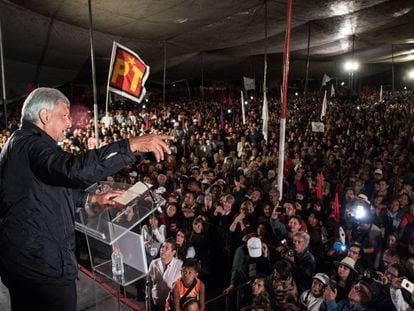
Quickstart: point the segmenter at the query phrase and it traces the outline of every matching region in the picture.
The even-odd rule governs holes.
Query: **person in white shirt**
[[[113,124],[113,118],[110,112],[106,112],[105,116],[101,118],[101,123],[103,123],[105,128],[110,128]]]
[[[182,260],[175,258],[176,250],[176,243],[174,238],[168,238],[162,245],[160,251],[160,257],[152,261],[149,267],[149,271],[147,277],[147,284],[151,290],[151,302],[146,301],[152,305],[152,310],[159,311],[165,310],[165,303],[173,284],[181,276]]]

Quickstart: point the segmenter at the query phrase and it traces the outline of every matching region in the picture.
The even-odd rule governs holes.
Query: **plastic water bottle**
[[[114,246],[111,258],[112,260],[112,270],[113,276],[114,278],[118,277],[122,277],[124,274],[123,256],[119,248]]]

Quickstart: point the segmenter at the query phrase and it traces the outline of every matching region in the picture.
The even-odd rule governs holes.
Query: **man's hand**
[[[391,284],[392,287],[396,289],[400,289],[402,288],[402,284],[401,284],[403,279],[402,277],[400,278],[393,278]]]
[[[102,194],[93,194],[91,197],[91,201],[89,202],[95,205],[95,204],[102,207],[105,205],[112,205],[112,207],[116,203],[113,199],[123,194],[125,192],[121,190],[113,190]]]
[[[336,289],[332,289],[330,286],[326,286],[325,290],[324,291],[324,300],[326,301],[330,301],[335,300],[337,295],[337,291]]]
[[[376,272],[378,276],[379,277],[374,278],[374,280],[375,282],[380,284],[383,285],[383,286],[388,284],[388,279],[382,272],[378,271],[377,271]]]
[[[173,137],[168,135],[143,135],[145,136],[134,137],[129,139],[130,148],[132,152],[152,152],[156,158],[157,162],[164,160],[164,153],[172,154],[169,146],[164,142],[167,140],[173,140]]]
[[[223,292],[224,294],[229,295],[233,293],[236,289],[234,285],[230,285],[230,286],[226,288]]]

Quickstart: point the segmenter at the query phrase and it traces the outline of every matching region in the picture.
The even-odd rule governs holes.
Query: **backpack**
[[[190,297],[187,299],[188,294],[194,289],[197,283],[197,279],[196,277],[193,281],[193,282],[180,299],[180,307],[182,308],[189,300],[193,300],[195,299],[194,297]],[[171,289],[166,300],[165,310],[168,311],[174,311],[174,302],[173,293]]]

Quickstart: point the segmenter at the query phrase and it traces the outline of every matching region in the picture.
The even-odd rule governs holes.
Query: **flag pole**
[[[91,0],[88,0],[89,18],[90,41],[91,59],[92,78],[93,86],[93,92],[94,112],[95,132],[96,144],[97,149],[99,146],[98,113],[97,92],[96,79],[95,58],[94,52],[93,37],[93,32],[92,11]]]
[[[245,108],[244,101],[243,90],[241,90],[241,102],[242,116],[242,120],[244,126],[246,122],[245,115]]]
[[[3,48],[3,39],[2,34],[1,19],[0,21],[0,57],[1,69],[2,89],[2,99],[4,107],[4,115],[5,127],[7,128],[8,119],[7,104],[6,88],[5,75],[4,59]]]
[[[202,103],[204,103],[204,74],[203,57],[203,52],[200,53],[201,61],[201,91]]]
[[[287,3],[286,33],[285,38],[284,52],[283,75],[283,87],[281,107],[280,129],[279,146],[278,176],[278,181],[279,199],[282,200],[283,190],[283,178],[284,166],[285,140],[286,118],[287,103],[288,83],[289,66],[290,46],[291,27],[292,5],[293,0],[288,0]]]

